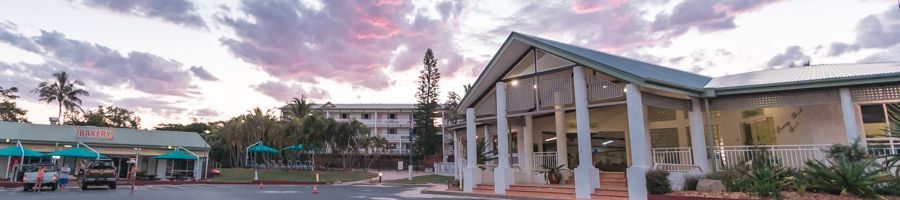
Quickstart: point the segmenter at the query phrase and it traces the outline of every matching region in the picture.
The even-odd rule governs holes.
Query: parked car
[[[80,186],[84,191],[89,186],[102,185],[107,186],[111,189],[116,189],[118,173],[115,163],[111,160],[107,159],[98,159],[100,160],[95,160],[90,163],[84,173],[84,177]]]
[[[24,172],[22,180],[23,180],[23,187],[24,191],[29,191],[33,190],[36,185],[37,181],[38,172],[40,167],[44,167],[44,174],[42,180],[41,188],[37,188],[40,189],[46,187],[50,187],[51,191],[57,190],[58,170],[55,165],[49,164],[34,164],[32,165],[26,165],[22,166],[23,172]]]

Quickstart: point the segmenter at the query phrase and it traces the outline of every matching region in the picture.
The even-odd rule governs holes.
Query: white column
[[[498,155],[498,164],[494,171],[494,189],[496,194],[505,194],[511,182],[509,178],[514,178],[509,163],[509,134],[506,109],[506,86],[505,82],[497,82],[495,87],[496,91],[496,100],[497,112],[496,116],[498,143],[497,141]]]
[[[862,148],[866,148],[867,144],[866,139],[864,135],[860,135],[855,112],[855,105],[852,100],[851,94],[849,88],[840,88],[839,91],[841,111],[842,111],[844,126],[848,141],[848,144],[858,139],[860,144]]]
[[[475,133],[476,133],[475,114],[474,108],[467,108],[466,111],[466,152],[466,166],[464,170],[463,180],[464,188],[464,192],[472,192],[476,184],[480,183],[481,178],[477,173],[481,172],[477,168],[476,164],[477,160],[476,153],[477,155],[476,144],[477,143]]]
[[[587,94],[586,83],[584,75],[584,69],[580,66],[573,67],[573,79],[577,137],[579,166],[575,168],[575,180],[576,198],[590,198],[594,190],[599,184],[599,171],[593,166],[592,155],[592,149],[590,127],[589,112],[587,104]]]
[[[462,162],[461,151],[460,147],[461,139],[455,130],[454,132],[453,130],[453,146],[454,150],[453,153],[454,161],[455,175],[454,173],[455,178],[459,180],[462,179],[461,175],[462,169],[464,166]]]
[[[626,85],[626,103],[630,142],[629,145],[631,150],[632,164],[626,171],[629,199],[647,199],[646,178],[645,180],[646,173],[651,166],[650,159],[650,144],[646,132],[644,112],[642,100],[641,96],[641,92],[636,85],[630,83]]]
[[[517,143],[516,151],[518,156],[517,161],[520,167],[522,167],[524,156],[524,152],[523,154],[526,144],[524,138],[524,127],[516,127],[515,126],[514,131],[516,134],[516,145]]]
[[[160,159],[155,159],[156,161],[156,177],[163,181],[168,180],[166,175],[166,171],[167,165],[168,160]]]
[[[533,120],[531,115],[525,115],[525,126],[523,130],[524,150],[520,154],[520,165],[522,169],[526,174],[526,181],[530,183],[534,180],[530,179],[532,178],[534,173],[533,170],[534,169],[533,162],[533,143],[534,145],[533,136]]]
[[[569,168],[568,164],[567,151],[567,139],[566,134],[565,113],[562,105],[556,105],[555,108],[556,110],[554,116],[555,122],[556,142],[557,156],[557,160],[558,164],[562,165],[566,165],[566,168]]]
[[[702,111],[701,107],[700,100],[696,98],[691,98],[692,109],[689,113],[689,118],[690,128],[692,152],[693,160],[693,164],[699,167],[704,172],[709,172],[709,163],[707,155],[707,145],[705,141],[705,133],[704,128]]]
[[[486,152],[491,151],[493,151],[493,142],[488,129],[489,129],[489,125],[485,124],[481,127],[483,127],[483,132],[485,144]],[[498,152],[492,152],[495,154]]]

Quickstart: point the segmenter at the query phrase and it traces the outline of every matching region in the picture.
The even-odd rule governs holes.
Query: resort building
[[[319,105],[319,108],[326,116],[340,122],[343,121],[357,120],[370,128],[370,135],[375,135],[384,137],[389,143],[385,153],[395,155],[407,155],[410,142],[409,133],[409,129],[413,127],[412,114],[415,108],[415,104],[338,104],[327,103]],[[285,116],[291,111],[285,106],[282,110],[282,115]]]
[[[873,153],[895,153],[899,143],[885,136],[886,131],[895,127],[900,100],[900,63],[829,64],[767,70],[714,77],[710,77],[613,55],[564,43],[519,33],[511,33],[462,100],[457,111],[465,114],[465,121],[447,125],[447,133],[453,138],[454,163],[459,171],[464,191],[514,195],[566,195],[565,190],[573,191],[566,198],[646,199],[645,173],[650,169],[669,170],[675,187],[681,187],[684,176],[734,168],[765,152],[773,163],[798,169],[807,160],[824,158],[821,149],[832,144],[846,144],[857,139]],[[563,165],[574,170],[564,173],[562,186],[548,186],[544,176],[536,174],[547,165]],[[485,142],[485,151],[478,150],[478,142]],[[477,160],[496,155],[496,160]]]
[[[9,122],[0,122],[0,149],[20,145],[24,148],[46,154],[76,148],[80,148],[91,151],[94,155],[98,153],[114,161],[118,167],[119,178],[127,178],[128,161],[137,162],[141,175],[165,180],[170,179],[205,179],[207,170],[209,166],[208,159],[210,147],[199,134],[191,132],[161,131],[87,126],[51,125]],[[77,161],[94,158],[58,157],[5,157],[0,157],[0,178],[7,179],[14,177],[14,166],[21,164],[42,163],[54,163],[60,166],[67,165],[74,171]],[[182,155],[188,155],[179,159],[170,159],[156,156],[178,151]]]

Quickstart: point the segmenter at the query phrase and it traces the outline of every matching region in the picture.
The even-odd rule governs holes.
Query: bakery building
[[[209,165],[208,160],[209,152],[211,148],[199,134],[190,132],[147,130],[86,126],[32,124],[28,123],[0,122],[0,148],[12,147],[20,144],[25,148],[46,154],[73,148],[82,148],[97,152],[115,162],[117,166],[126,166],[130,160],[137,161],[141,175],[162,180],[175,179],[204,179]],[[67,165],[74,170],[77,161],[90,158],[60,157],[19,157],[5,156],[0,158],[0,178],[7,179],[13,177],[14,166],[23,163],[27,164],[36,163],[55,163],[59,166]],[[162,155],[176,151],[180,151],[192,156],[180,159],[167,159]],[[119,167],[119,175],[121,179],[127,176],[127,167]]]

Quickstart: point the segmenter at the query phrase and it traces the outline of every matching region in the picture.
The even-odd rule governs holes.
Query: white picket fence
[[[652,148],[651,152],[654,164],[654,168],[656,169],[668,171],[683,172],[690,171],[695,169],[699,169],[699,167],[695,166],[693,162],[692,151],[691,147],[672,147],[668,148]]]
[[[548,165],[553,166],[557,166],[559,165],[557,161],[557,153],[555,152],[534,152],[533,155],[533,167],[535,171],[543,171],[543,166]]]

